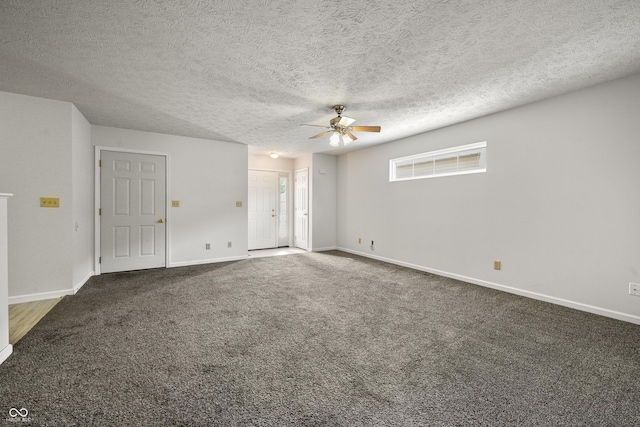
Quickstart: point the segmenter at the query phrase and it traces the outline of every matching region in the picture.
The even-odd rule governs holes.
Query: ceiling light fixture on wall
[[[279,154],[275,152],[271,152],[270,155],[271,158],[275,159],[279,157]]]

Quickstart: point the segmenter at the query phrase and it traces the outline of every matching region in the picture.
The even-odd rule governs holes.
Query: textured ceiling
[[[342,153],[328,145],[328,138],[307,139],[322,129],[299,126],[303,123],[326,124],[335,115],[330,107],[338,102],[348,105],[345,114],[358,120],[353,125],[381,125],[382,133],[359,133],[350,150],[382,143],[631,74],[640,72],[640,0],[422,0],[205,0],[125,0],[1,0],[0,5],[0,90],[73,102],[92,124],[134,129],[249,144],[253,153],[278,151],[288,158],[311,152]]]

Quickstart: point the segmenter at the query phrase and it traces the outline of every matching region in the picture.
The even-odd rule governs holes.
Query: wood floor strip
[[[46,300],[31,302],[9,305],[9,341],[11,345],[14,345],[23,337],[63,298],[55,298]]]

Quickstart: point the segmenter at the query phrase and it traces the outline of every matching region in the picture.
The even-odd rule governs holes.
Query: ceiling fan
[[[320,127],[330,129],[326,131],[311,137],[308,139],[315,139],[330,134],[330,146],[339,147],[339,142],[342,141],[344,146],[345,146],[358,138],[351,132],[380,132],[381,128],[380,126],[351,126],[355,119],[341,115],[346,108],[344,105],[335,105],[331,108],[336,112],[338,116],[330,120],[330,125],[328,126],[304,124],[306,126]]]

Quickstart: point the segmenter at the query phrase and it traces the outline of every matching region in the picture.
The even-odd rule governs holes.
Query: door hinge
[[[102,167],[102,161],[100,158],[99,163],[99,167]]]
[[[99,257],[99,264],[101,264],[101,257]]]
[[[101,216],[102,212],[101,208],[99,208],[99,216]]]

